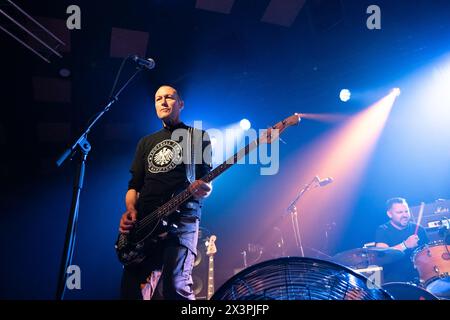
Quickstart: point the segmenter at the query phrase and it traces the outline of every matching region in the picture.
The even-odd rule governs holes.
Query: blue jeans
[[[191,250],[179,243],[178,239],[168,239],[161,242],[157,249],[147,259],[137,266],[133,267],[125,267],[123,272],[121,286],[121,299],[143,300],[141,289],[141,285],[145,283],[152,272],[158,270],[162,270],[162,274],[154,293],[152,300],[158,300],[162,299],[169,300],[194,300],[195,296],[192,289],[192,272],[195,256]]]

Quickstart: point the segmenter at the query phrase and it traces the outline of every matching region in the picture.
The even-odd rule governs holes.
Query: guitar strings
[[[181,204],[191,196],[190,192],[187,190],[185,190],[179,194],[163,205],[148,215],[138,222],[137,232],[141,231],[149,225],[153,224],[165,215],[171,213],[177,206]],[[228,159],[220,165],[206,175],[202,179],[203,181],[208,182],[212,180],[230,167],[256,147],[257,147],[260,138],[258,138],[243,148],[237,153]]]
[[[184,191],[176,196],[171,200],[160,207],[142,219],[139,223],[137,230],[139,232],[141,231],[149,225],[153,223],[158,220],[166,214],[168,214],[174,210],[177,206],[181,204],[191,196],[190,192],[188,190],[184,190]],[[212,180],[216,176],[226,170],[230,165],[226,163],[222,163],[222,164],[202,178],[203,181],[208,182]]]

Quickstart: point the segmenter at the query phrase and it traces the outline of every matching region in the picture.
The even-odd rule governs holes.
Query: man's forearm
[[[376,247],[383,248],[390,248],[398,250],[403,251],[407,249],[406,244],[405,246],[404,242],[403,242],[394,246],[389,247],[387,244],[380,242],[382,243],[377,243]]]
[[[405,251],[407,248],[404,242],[401,243],[392,247],[394,249],[400,250],[401,251]]]
[[[125,201],[126,206],[127,210],[136,210],[136,203],[138,198],[138,194],[136,190],[134,189],[129,189],[126,194]]]

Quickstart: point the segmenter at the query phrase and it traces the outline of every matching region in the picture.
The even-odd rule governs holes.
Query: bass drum
[[[436,241],[420,247],[415,250],[412,257],[412,261],[420,276],[420,281],[427,291],[431,292],[437,296],[448,299],[450,298],[450,246],[447,242],[441,241]]]
[[[398,282],[393,282],[389,283],[385,283],[382,287],[387,292],[396,300],[439,300],[439,298],[427,291],[414,284]]]

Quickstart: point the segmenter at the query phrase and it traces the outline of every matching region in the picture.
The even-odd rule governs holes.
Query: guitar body
[[[149,214],[142,217],[139,217],[133,229],[127,234],[119,233],[115,246],[116,253],[120,262],[125,266],[137,265],[144,260],[155,247],[164,235],[166,235],[170,228],[176,226],[176,225],[171,222],[172,218],[170,214],[177,210],[176,209],[166,213],[164,217],[158,214],[163,206],[161,206],[153,211]]]
[[[125,266],[136,265],[143,261],[148,255],[156,245],[158,241],[158,237],[152,234],[159,234],[156,230],[161,230],[160,232],[164,234],[162,222],[158,221],[156,226],[152,226],[153,230],[150,235],[144,234],[144,232],[138,232],[134,231],[136,227],[127,234],[120,233],[115,244],[116,253],[120,262]]]
[[[207,296],[207,300],[210,300],[213,295],[215,291],[214,278],[214,255],[217,251],[216,247],[215,242],[217,238],[215,235],[210,236],[210,237],[208,241],[207,256],[209,256],[208,277],[208,285]]]
[[[128,234],[124,234],[120,233],[116,241],[115,246],[116,253],[120,262],[125,266],[137,264],[146,259],[146,254],[147,248],[144,252],[144,248],[146,248],[152,243],[146,243],[146,240],[138,241],[132,240],[132,235]],[[151,242],[148,239],[147,242]]]

